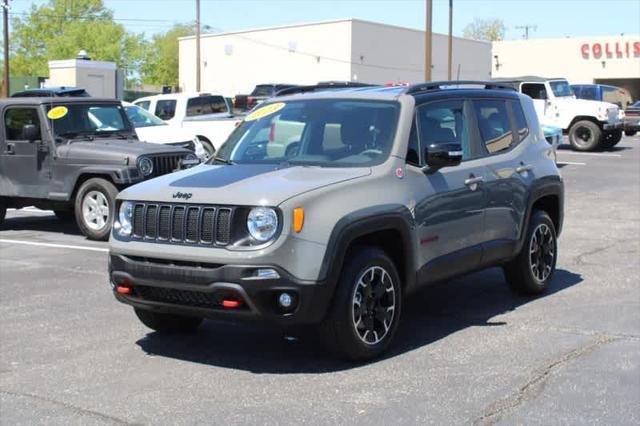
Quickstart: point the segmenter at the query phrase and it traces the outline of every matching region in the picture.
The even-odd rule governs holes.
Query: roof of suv
[[[116,103],[120,104],[119,100],[112,98],[81,97],[80,97],[18,97],[14,98],[4,98],[0,99],[0,106],[22,104],[28,105],[39,104],[72,104],[76,103],[80,104],[93,103]]]
[[[567,80],[563,77],[551,77],[551,78],[536,76],[520,76],[518,77],[493,78],[492,81],[499,82],[543,82],[555,80]]]

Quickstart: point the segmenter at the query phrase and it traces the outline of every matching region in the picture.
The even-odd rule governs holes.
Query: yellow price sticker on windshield
[[[55,120],[62,118],[67,115],[68,111],[68,108],[64,106],[58,106],[53,108],[47,113],[47,117],[50,119]]]
[[[261,108],[251,113],[245,117],[244,121],[250,121],[257,120],[264,117],[272,114],[284,108],[286,104],[282,102],[271,104]]]

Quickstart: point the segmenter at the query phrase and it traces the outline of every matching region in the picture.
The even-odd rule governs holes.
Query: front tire
[[[343,268],[329,312],[320,327],[320,334],[326,346],[339,357],[352,361],[365,361],[375,358],[385,351],[394,337],[400,318],[402,297],[400,279],[395,265],[385,252],[377,248],[363,248],[351,253]]]
[[[602,131],[598,125],[588,120],[582,120],[573,124],[569,130],[569,141],[574,149],[580,151],[594,151],[600,146],[602,135]]]
[[[101,178],[92,178],[82,184],[76,195],[75,202],[75,215],[77,224],[83,234],[88,238],[92,240],[107,240],[109,236],[114,215],[115,209],[115,201],[118,191],[116,187],[110,182]]]
[[[525,242],[518,256],[503,267],[504,272],[508,283],[515,292],[525,294],[539,294],[546,291],[555,271],[557,256],[557,243],[555,226],[547,213],[541,210],[535,210],[532,214],[528,228]]]
[[[199,327],[203,320],[202,318],[184,316],[180,315],[160,313],[142,309],[134,308],[135,314],[142,323],[149,328],[157,332],[165,334],[172,334],[189,333],[193,332]]]

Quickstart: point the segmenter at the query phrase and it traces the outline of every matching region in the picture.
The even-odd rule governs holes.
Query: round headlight
[[[185,156],[186,161],[187,160],[192,161],[197,161],[198,159],[198,158],[194,153],[190,153]]]
[[[260,242],[265,242],[271,239],[276,233],[278,225],[278,220],[276,212],[272,208],[259,207],[251,209],[247,219],[247,227],[250,234],[254,239]]]
[[[118,217],[120,226],[118,231],[121,235],[126,236],[130,235],[132,231],[132,224],[133,206],[132,202],[124,201],[120,206]]]
[[[140,157],[138,160],[138,167],[140,171],[144,176],[148,176],[152,174],[153,172],[153,163],[151,159],[147,157]]]

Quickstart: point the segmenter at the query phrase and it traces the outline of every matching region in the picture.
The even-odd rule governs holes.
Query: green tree
[[[140,72],[142,82],[148,84],[178,86],[178,38],[194,34],[194,25],[180,24],[174,26],[165,33],[154,35],[149,45],[141,67]]]
[[[463,35],[465,38],[469,38],[477,40],[492,41],[496,41],[504,39],[506,29],[502,19],[493,19],[485,20],[476,18],[464,28]]]
[[[125,27],[113,21],[113,12],[105,7],[102,0],[51,0],[40,6],[32,5],[30,12],[24,17],[18,17],[12,20],[13,29],[11,39],[11,71],[13,75],[25,75],[44,76],[48,75],[48,61],[53,60],[74,58],[81,49],[86,50],[92,59],[115,62],[119,68],[124,69],[129,77],[136,75],[144,50],[144,36],[140,34],[133,34],[126,32]]]

